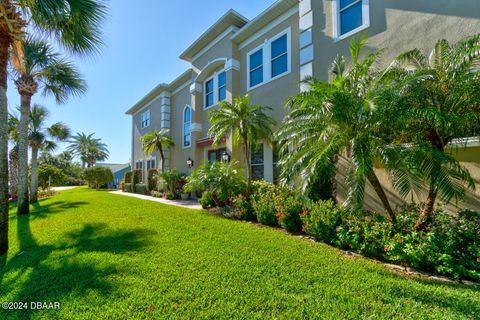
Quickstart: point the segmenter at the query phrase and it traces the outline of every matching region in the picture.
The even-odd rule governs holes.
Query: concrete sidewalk
[[[132,197],[144,200],[156,202],[175,206],[180,207],[197,210],[202,210],[202,206],[198,204],[198,201],[193,199],[189,200],[170,200],[144,195],[143,195],[124,192],[120,191],[112,191],[109,193],[119,195]]]

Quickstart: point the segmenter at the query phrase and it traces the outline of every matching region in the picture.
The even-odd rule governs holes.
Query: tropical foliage
[[[159,152],[161,160],[161,171],[164,172],[165,170],[165,151],[175,146],[168,129],[163,129],[159,130],[154,130],[146,135],[142,138],[143,148],[145,155],[150,155],[157,151]]]
[[[211,124],[209,131],[209,136],[214,139],[214,145],[220,144],[222,140],[231,136],[233,144],[241,146],[246,165],[247,179],[248,186],[250,186],[251,178],[251,168],[250,164],[251,148],[261,140],[270,142],[272,135],[272,128],[276,123],[267,113],[271,108],[263,106],[250,104],[250,97],[247,95],[235,97],[233,104],[226,101],[219,102],[219,108],[209,112],[209,120]]]
[[[109,152],[106,144],[101,142],[101,139],[93,137],[94,133],[88,135],[82,132],[83,133],[78,133],[70,139],[69,143],[67,150],[80,159],[82,163],[82,168],[89,168],[95,165],[98,161],[102,161],[107,159],[109,155]]]
[[[404,73],[400,88],[402,98],[394,111],[399,118],[396,134],[402,142],[412,143],[412,148],[409,154],[412,159],[412,163],[421,173],[428,186],[428,194],[425,202],[425,206],[414,228],[419,228],[433,212],[437,196],[447,203],[453,199],[460,199],[465,195],[466,187],[474,189],[474,183],[467,169],[461,165],[445,148],[456,138],[480,134],[480,68],[480,34],[463,40],[453,45],[445,40],[438,41],[430,54],[426,56],[418,49],[406,52],[398,56],[391,66],[391,70],[400,70]]]
[[[311,78],[305,79],[304,83],[310,89],[289,99],[288,104],[289,111],[276,135],[279,141],[281,161],[280,161],[282,182],[287,185],[299,178],[304,191],[310,184],[311,180],[316,178],[319,172],[329,172],[335,164],[335,159],[340,155],[345,156],[349,164],[346,183],[348,190],[347,207],[362,208],[366,181],[370,182],[388,214],[391,221],[395,222],[395,214],[384,190],[374,170],[374,160],[379,159],[392,173],[392,178],[407,177],[409,172],[402,172],[403,166],[398,164],[402,158],[400,148],[391,148],[381,132],[384,124],[384,110],[391,96],[393,72],[378,71],[377,64],[381,51],[366,54],[365,58],[360,59],[366,40],[362,38],[351,42],[350,49],[352,68],[347,69],[345,56],[338,56],[332,64],[332,81],[324,82]]]

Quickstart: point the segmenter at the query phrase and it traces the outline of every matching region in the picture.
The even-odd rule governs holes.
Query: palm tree
[[[107,159],[109,155],[109,152],[107,148],[107,145],[101,142],[101,139],[97,138],[93,138],[94,133],[87,135],[84,133],[77,133],[77,135],[72,137],[69,143],[71,144],[67,147],[67,151],[71,152],[73,156],[79,157],[82,163],[82,168],[88,167],[89,168],[95,165],[97,161],[102,161]]]
[[[12,198],[16,198],[18,193],[18,118],[13,115],[9,115],[8,132],[9,138],[13,145],[9,152],[9,193]]]
[[[392,173],[392,177],[400,176],[404,182],[409,178],[408,173],[398,174],[405,167],[401,165],[400,149],[396,147],[389,147],[382,134],[381,124],[385,122],[383,113],[385,98],[390,89],[389,80],[394,75],[386,72],[377,72],[375,68],[381,51],[367,54],[363,60],[358,59],[367,40],[364,38],[351,41],[350,50],[352,66],[347,72],[345,57],[339,55],[332,64],[332,74],[333,78],[331,82],[322,82],[310,77],[302,82],[310,89],[289,99],[287,105],[289,112],[276,134],[279,143],[281,174],[281,183],[292,183],[300,181],[301,187],[306,189],[319,172],[328,171],[334,166],[337,155],[345,155],[349,163],[346,182],[348,195],[344,206],[358,208],[363,206],[365,184],[368,180],[382,203],[392,224],[396,221],[396,217],[385,192],[374,170],[374,160],[378,157]]]
[[[46,127],[45,121],[48,119],[49,113],[47,109],[39,105],[34,105],[30,114],[30,119],[29,142],[31,149],[31,175],[30,198],[30,202],[37,202],[38,196],[37,190],[38,188],[38,168],[37,164],[38,154],[40,150],[44,150],[48,152],[54,150],[57,146],[55,141],[65,141],[70,135],[70,129],[64,124],[60,122],[54,124],[48,127]]]
[[[401,88],[402,99],[399,105],[398,115],[402,117],[403,129],[403,135],[407,142],[413,143],[412,149],[416,150],[417,157],[424,160],[417,162],[419,170],[428,184],[428,193],[424,207],[415,225],[416,230],[432,215],[437,197],[441,197],[442,201],[449,202],[452,198],[461,199],[464,195],[466,190],[465,186],[475,189],[474,182],[469,173],[456,159],[445,151],[446,146],[455,138],[469,136],[479,133],[480,113],[480,34],[465,39],[454,45],[445,40],[439,40],[428,57],[417,49],[406,52],[397,57],[390,68],[403,70],[406,76]]]
[[[218,145],[226,136],[232,136],[234,145],[241,145],[246,165],[247,185],[250,190],[251,178],[251,167],[250,162],[251,148],[259,141],[264,140],[271,143],[272,129],[275,125],[275,121],[265,113],[272,108],[258,105],[251,105],[249,95],[235,97],[233,104],[225,101],[219,102],[219,108],[209,112],[209,120],[212,125],[209,131],[209,136],[214,139],[214,145]]]
[[[82,162],[82,168],[89,168],[95,165],[99,161],[103,161],[107,159],[109,155],[109,152],[106,144],[101,142],[101,139],[97,138],[93,138],[94,133],[87,135],[83,133],[77,133],[77,136],[74,136],[68,149],[74,156],[78,156]]]
[[[29,212],[28,189],[28,125],[30,121],[31,97],[41,90],[44,95],[51,94],[55,97],[57,103],[66,103],[68,96],[76,96],[82,94],[86,91],[86,85],[72,63],[63,59],[44,40],[36,40],[28,36],[22,44],[23,48],[23,58],[22,63],[14,64],[13,73],[16,86],[21,98],[19,132],[19,140],[18,144],[19,148],[19,178],[18,201],[18,214],[25,214]]]
[[[55,1],[47,0],[38,0],[34,1],[20,0],[16,1],[10,0],[0,0],[0,8],[2,15],[0,22],[0,236],[0,256],[8,252],[8,146],[7,123],[8,119],[7,98],[7,69],[10,51],[14,65],[20,65],[22,58],[22,49],[21,42],[24,38],[25,29],[28,20],[29,29],[42,34],[55,40],[72,53],[83,55],[96,51],[101,43],[100,34],[100,27],[106,13],[106,8],[101,0],[59,0]]]
[[[164,150],[171,148],[175,146],[173,141],[169,133],[169,129],[162,129],[158,131],[154,130],[147,134],[142,138],[143,148],[145,155],[151,155],[156,149],[160,154],[162,164],[161,169],[163,173],[165,170],[165,159]]]

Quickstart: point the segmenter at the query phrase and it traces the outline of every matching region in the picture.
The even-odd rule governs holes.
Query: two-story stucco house
[[[480,0],[279,0],[251,21],[233,10],[228,11],[181,54],[180,58],[189,62],[192,66],[171,83],[161,83],[126,112],[132,116],[132,168],[144,170],[144,178],[148,169],[160,167],[158,154],[147,159],[142,151],[141,137],[153,129],[168,128],[176,146],[166,154],[166,168],[176,168],[180,171],[188,174],[191,169],[186,162],[193,160],[194,168],[205,159],[219,160],[224,152],[243,163],[240,149],[232,146],[232,141],[228,139],[215,149],[207,134],[209,129],[208,112],[217,107],[218,102],[224,100],[230,101],[238,95],[250,94],[253,103],[272,107],[271,115],[279,125],[285,114],[285,102],[287,98],[301,92],[299,81],[309,75],[326,81],[332,60],[339,52],[348,56],[348,47],[352,37],[365,33],[369,36],[368,50],[386,49],[381,61],[387,64],[401,52],[415,48],[430,50],[438,39],[444,38],[455,43],[466,36],[480,33]],[[276,153],[265,144],[251,155],[253,177],[273,181],[275,177]]]

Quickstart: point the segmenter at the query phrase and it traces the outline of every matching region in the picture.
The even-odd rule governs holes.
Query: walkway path
[[[52,187],[51,189],[55,191],[64,191],[73,189],[79,186],[67,186],[65,187]]]
[[[133,197],[144,200],[162,203],[164,204],[176,206],[186,208],[197,210],[202,210],[202,209],[201,205],[199,205],[197,200],[170,200],[144,195],[130,193],[119,191],[112,191],[109,193],[125,196]]]

